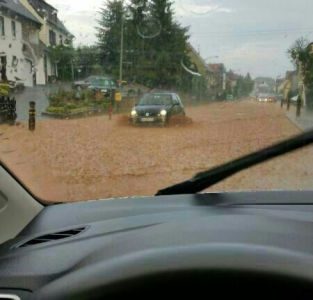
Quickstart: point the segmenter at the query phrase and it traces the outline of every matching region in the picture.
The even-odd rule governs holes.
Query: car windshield
[[[141,99],[138,104],[140,106],[144,106],[155,105],[160,106],[169,105],[173,104],[172,96],[168,94],[146,94]]]
[[[186,180],[197,174],[253,152],[313,128],[313,0],[88,0],[0,0],[0,163],[12,172],[36,198],[45,203],[68,202],[154,195],[161,189]],[[312,147],[308,147],[248,169],[210,187],[204,192],[248,190],[313,190]]]
[[[97,78],[97,76],[90,76],[86,78],[85,81],[87,82],[91,82],[92,80],[96,80]]]

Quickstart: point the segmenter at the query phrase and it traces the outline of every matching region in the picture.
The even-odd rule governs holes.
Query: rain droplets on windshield
[[[10,169],[40,198],[49,202],[56,202],[152,195],[161,189],[190,178],[195,174],[267,146],[313,127],[313,20],[311,16],[313,2],[304,0],[253,1],[249,0],[103,0],[77,1],[63,0],[3,0],[0,5],[0,160]],[[313,170],[310,165],[313,150],[309,147],[240,173],[210,188],[208,191],[292,189],[313,189]]]

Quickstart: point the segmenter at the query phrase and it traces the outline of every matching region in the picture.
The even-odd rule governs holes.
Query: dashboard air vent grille
[[[85,228],[83,227],[79,228],[77,228],[60,232],[47,234],[45,235],[34,238],[18,246],[19,248],[24,247],[40,244],[63,239],[69,238],[78,234],[82,232]]]

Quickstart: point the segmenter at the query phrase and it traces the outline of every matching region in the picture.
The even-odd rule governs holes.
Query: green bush
[[[65,107],[67,107],[65,108],[69,110],[77,108],[77,105],[75,103],[69,102],[68,102]]]
[[[48,107],[47,107],[46,111],[52,113],[64,113],[65,111],[64,112],[64,107],[58,107],[50,106]]]
[[[61,88],[55,93],[48,94],[50,104],[46,111],[53,113],[71,113],[76,112],[85,111],[91,108],[102,109],[107,110],[109,105],[109,99],[103,96],[100,100],[96,100],[93,92],[89,90],[85,90],[78,92],[74,90],[67,91]]]

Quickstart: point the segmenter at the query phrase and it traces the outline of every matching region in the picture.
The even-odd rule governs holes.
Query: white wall
[[[55,27],[51,26],[46,22],[44,29],[45,30],[45,34],[47,38],[47,46],[52,46],[50,43],[49,35],[49,31],[52,30],[56,35],[56,45],[61,45],[61,39],[63,42],[63,46],[67,37],[66,36],[64,33],[56,29]],[[47,60],[47,76],[58,76],[57,68],[56,68],[55,64],[52,63],[48,55]]]
[[[40,64],[40,60],[35,59],[30,57],[26,58],[23,52],[23,45],[22,28],[25,24],[19,18],[13,19],[4,15],[0,14],[0,16],[4,17],[5,32],[5,36],[0,36],[0,53],[5,53],[7,60],[7,76],[9,80],[15,80],[15,77],[17,77],[24,81],[25,86],[33,86],[33,73],[31,67],[31,63],[36,70],[40,70],[40,76],[42,76],[44,66]],[[39,29],[32,28],[29,35],[29,41],[36,44],[39,44]],[[11,23],[12,19],[16,24],[16,37],[13,37],[11,27]],[[18,63],[16,66],[12,65],[12,61],[14,56],[18,59]],[[45,83],[44,78],[37,76],[37,80],[43,84]]]
[[[45,85],[46,83],[45,73],[44,68],[44,57],[40,57],[37,62],[36,73],[36,84],[39,85]]]

